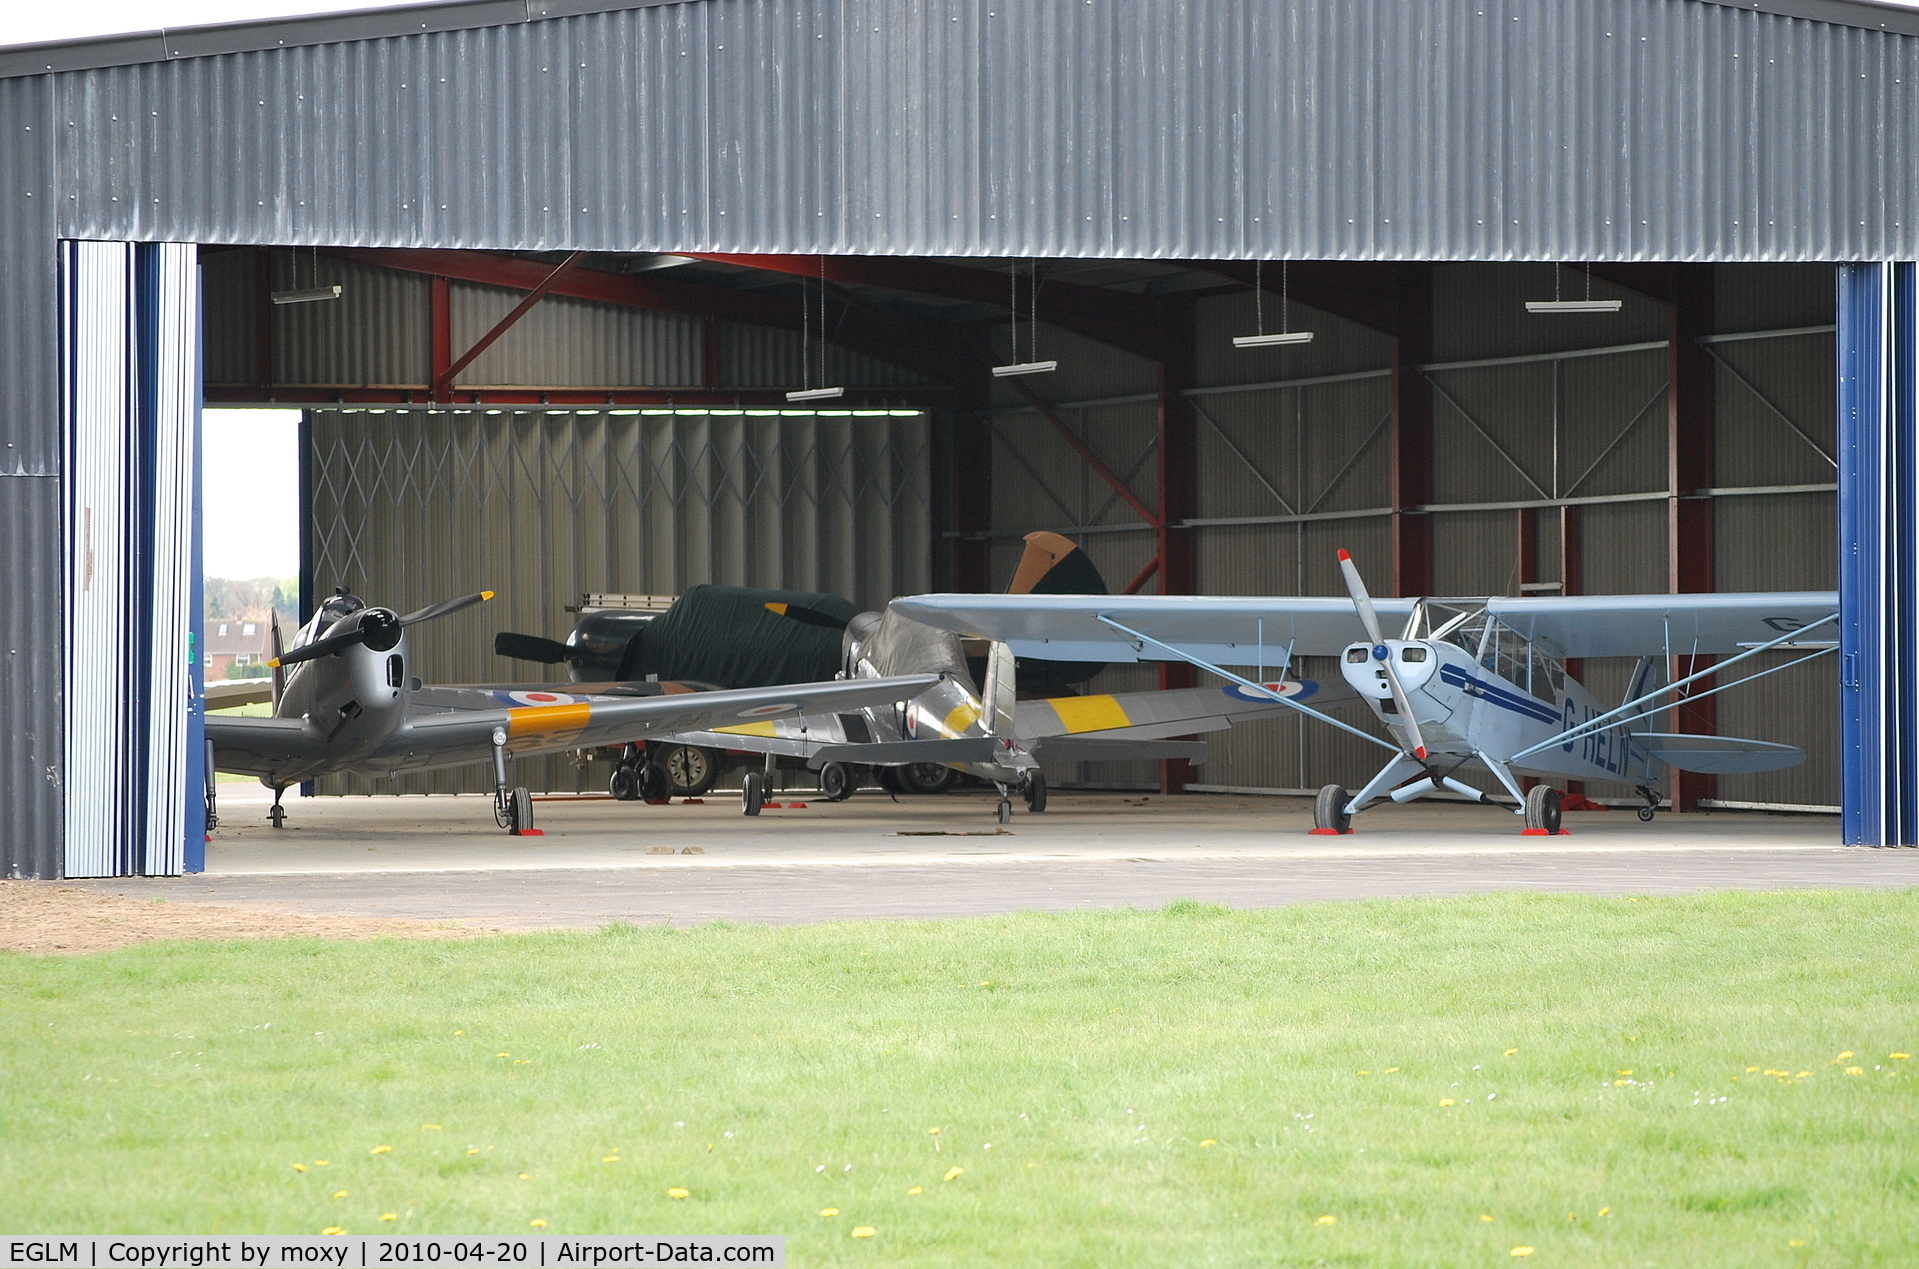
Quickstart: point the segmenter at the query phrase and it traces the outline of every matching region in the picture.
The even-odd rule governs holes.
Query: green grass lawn
[[[1244,913],[1185,902],[1157,911],[766,928],[610,929],[444,942],[166,944],[77,958],[0,957],[0,1224],[9,1232],[531,1232],[785,1233],[791,1265],[1480,1265],[1583,1265],[1910,1265],[1919,1259],[1919,1090],[1905,1052],[1919,1052],[1919,890],[1627,899],[1519,896],[1313,905]]]

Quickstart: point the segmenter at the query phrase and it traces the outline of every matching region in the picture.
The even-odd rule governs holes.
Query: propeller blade
[[[777,615],[784,616],[801,623],[836,630],[844,630],[849,622],[820,610],[783,602],[767,602],[764,607]]]
[[[497,655],[545,664],[555,664],[567,661],[571,650],[562,642],[535,636],[500,631],[494,638],[494,650]]]
[[[1108,588],[1098,570],[1080,548],[1067,537],[1048,531],[1039,531],[1025,535],[1023,551],[1007,594],[1107,594]]]
[[[495,596],[493,591],[483,591],[474,594],[433,604],[398,619],[398,626],[405,627],[446,616],[491,599]]]
[[[341,634],[326,636],[311,643],[281,654],[268,662],[269,667],[275,669],[312,660],[333,654],[347,647],[362,643],[373,630],[366,628],[357,628]]]
[[[1349,553],[1343,547],[1338,553],[1341,569],[1359,616],[1373,646],[1373,656],[1384,672],[1410,745],[1411,756],[1422,761],[1426,758],[1426,749],[1408,697],[1401,683],[1385,641],[1369,594]]]

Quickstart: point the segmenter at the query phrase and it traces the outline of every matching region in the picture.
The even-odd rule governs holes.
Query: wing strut
[[[1322,721],[1376,745],[1400,753],[1400,747],[1297,702],[1260,684],[1190,654],[1184,650],[1126,626],[1103,614],[1097,614],[1096,619],[1110,628],[1166,651],[1177,658],[1247,689],[1258,692],[1302,713]]]
[[[1835,612],[1827,616],[1688,676],[1674,681],[1513,755],[1506,761],[1516,762],[1531,755],[1605,728],[1639,707],[1700,679],[1721,672],[1726,668],[1801,637],[1807,632],[1837,620],[1839,615]],[[1825,647],[1806,656],[1687,698],[1696,701],[1834,651],[1834,647]]]

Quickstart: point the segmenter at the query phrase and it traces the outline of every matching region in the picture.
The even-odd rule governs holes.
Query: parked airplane
[[[1654,732],[1647,721],[1704,679],[1777,648],[1806,654],[1682,698],[1699,699],[1830,652],[1837,645],[1815,633],[1837,620],[1837,596],[1830,592],[1371,600],[1347,551],[1339,555],[1351,600],[1313,597],[1242,598],[929,595],[896,600],[891,610],[951,632],[1003,642],[1021,656],[1106,661],[1181,660],[1218,675],[1248,694],[1261,694],[1392,751],[1391,759],[1355,793],[1327,784],[1316,797],[1314,833],[1346,833],[1353,816],[1385,795],[1404,803],[1444,787],[1483,803],[1491,797],[1456,776],[1475,760],[1516,800],[1528,833],[1560,832],[1560,793],[1546,784],[1522,790],[1520,775],[1629,783],[1647,800],[1639,818],[1651,820],[1661,766],[1720,773],[1773,770],[1803,761],[1803,750],[1765,741]],[[1339,655],[1343,677],[1370,705],[1392,739],[1384,741],[1224,668],[1257,664],[1284,666],[1305,655]],[[1623,704],[1609,709],[1563,670],[1564,657],[1641,657]],[[1725,656],[1706,670],[1665,681],[1674,657]],[[1381,617],[1403,623],[1399,638],[1385,637]]]
[[[1171,739],[1227,728],[1234,722],[1284,712],[1274,694],[1295,700],[1354,697],[1350,691],[1295,681],[1275,682],[1251,693],[1239,687],[1074,696],[1063,689],[1091,678],[1105,664],[1040,657],[1018,662],[1002,644],[972,658],[957,635],[914,621],[898,611],[856,613],[837,597],[702,587],[687,591],[667,614],[651,621],[601,612],[585,615],[565,644],[506,633],[496,638],[496,652],[568,664],[576,673],[617,669],[628,677],[652,665],[733,685],[758,674],[760,681],[804,673],[824,678],[829,655],[840,678],[856,682],[935,673],[941,681],[918,696],[845,712],[819,711],[680,734],[666,761],[728,749],[767,755],[768,771],[779,756],[800,757],[820,773],[821,795],[832,802],[852,795],[857,765],[915,773],[912,782],[926,788],[927,773],[967,772],[1000,788],[1000,822],[1009,818],[1014,789],[1034,813],[1046,808],[1045,762],[1203,759],[1204,742]],[[1105,595],[1105,582],[1078,546],[1056,533],[1029,534],[1009,595]],[[664,797],[668,778],[656,764],[616,768],[611,783],[617,796]],[[756,816],[765,800],[766,776],[750,772],[743,781],[742,810]],[[1016,700],[1020,692],[1049,694],[1046,699]]]
[[[560,693],[543,684],[427,686],[411,673],[407,628],[464,610],[491,597],[484,591],[402,616],[341,591],[326,601],[271,665],[290,668],[271,717],[207,717],[206,726],[215,769],[258,776],[275,791],[269,819],[278,829],[285,817],[280,800],[285,788],[323,773],[386,775],[492,760],[496,779],[495,822],[517,835],[534,834],[530,797],[525,787],[508,788],[507,757],[627,742],[688,730],[910,698],[938,682],[935,674],[908,675],[880,682],[822,682],[715,692],[676,682],[603,682]]]

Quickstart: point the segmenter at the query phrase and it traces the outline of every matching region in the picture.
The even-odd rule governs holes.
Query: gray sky
[[[297,410],[203,410],[203,572],[209,576],[243,579],[262,577],[286,578],[298,572],[298,513]]]

